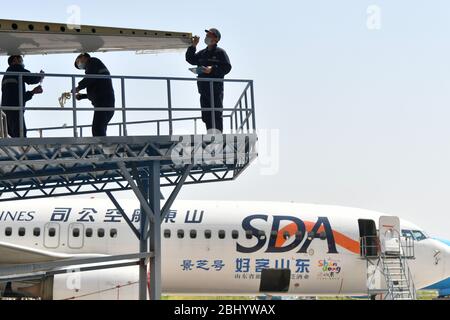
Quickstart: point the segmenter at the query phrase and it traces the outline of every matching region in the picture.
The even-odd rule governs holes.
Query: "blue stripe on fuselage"
[[[447,279],[438,283],[427,288],[425,289],[428,290],[438,290],[441,297],[450,296],[450,278]],[[441,242],[449,246],[450,246],[450,241],[439,239],[434,239]]]

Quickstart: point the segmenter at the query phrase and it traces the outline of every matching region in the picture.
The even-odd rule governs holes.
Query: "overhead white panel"
[[[8,20],[0,20],[0,55],[14,55],[18,54],[27,55],[55,54],[60,53],[96,52],[129,51],[146,52],[150,53],[171,50],[185,49],[190,45],[192,34],[179,32],[102,27],[96,26],[87,26],[73,27],[63,24]]]

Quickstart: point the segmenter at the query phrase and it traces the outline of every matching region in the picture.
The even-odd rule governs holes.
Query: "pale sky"
[[[13,3],[2,5],[2,18],[57,22],[65,22],[68,18],[67,8],[71,5],[81,6],[81,24],[191,32],[202,35],[205,28],[218,27],[224,36],[221,46],[227,50],[234,68],[228,78],[248,78],[255,80],[258,129],[279,130],[279,164],[279,171],[272,175],[263,175],[263,165],[256,163],[236,182],[210,185],[188,186],[181,193],[181,199],[254,200],[285,201],[341,205],[375,210],[402,217],[421,226],[434,236],[450,239],[450,40],[450,1],[428,1],[410,0],[384,1],[380,0],[250,1],[114,1],[61,1],[40,0],[23,2],[24,9]],[[137,56],[131,53],[98,54],[114,74],[121,75],[177,76],[190,77],[183,52],[167,54]],[[27,57],[25,62],[32,71],[44,70],[57,73],[73,73],[74,54],[54,57]],[[47,96],[37,97],[31,105],[55,104],[55,98],[63,89],[52,87],[50,79],[46,84]],[[38,125],[55,125],[50,118],[39,114],[26,116],[30,127]],[[151,100],[149,93],[137,85],[135,92],[136,103]],[[379,20],[369,20],[372,29],[368,27],[368,7],[375,5],[380,11]],[[2,59],[0,69],[6,69],[6,62]],[[192,98],[198,99],[193,88]]]

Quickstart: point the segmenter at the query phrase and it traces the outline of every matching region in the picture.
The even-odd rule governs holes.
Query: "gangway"
[[[80,107],[73,98],[71,107],[62,108],[55,102],[55,106],[47,107],[28,106],[26,112],[40,111],[50,115],[49,122],[62,114],[70,113],[72,120],[71,126],[47,126],[29,130],[30,138],[25,138],[24,129],[21,125],[21,138],[0,138],[0,202],[84,194],[103,193],[109,197],[135,234],[140,244],[140,253],[130,252],[129,256],[87,258],[75,263],[86,266],[86,270],[96,269],[93,263],[102,263],[102,268],[140,264],[140,299],[147,299],[148,263],[150,267],[151,299],[161,299],[161,224],[184,185],[229,181],[237,179],[257,157],[256,147],[257,139],[253,80],[234,80],[149,77],[89,75],[88,78],[110,78],[120,83],[121,87],[116,96],[120,97],[121,105],[114,110],[121,120],[111,126],[118,128],[111,137],[89,138],[86,130],[89,125],[80,123],[80,114],[93,111],[92,107]],[[198,81],[208,81],[211,89],[216,81],[242,85],[238,98],[230,107],[223,106],[224,120],[227,125],[224,134],[198,134],[198,125],[201,121],[199,106],[195,105],[185,108],[174,107],[174,84],[194,83]],[[150,108],[148,100],[145,107],[132,107],[128,104],[126,88],[129,81],[150,83],[157,82],[164,85],[167,105]],[[60,261],[48,261],[44,263],[6,266],[0,267],[0,281],[21,277],[42,278],[52,274],[56,265],[59,270],[69,269],[75,261],[64,259]],[[140,227],[134,226],[113,194],[119,191],[132,191],[141,204]],[[46,78],[54,78],[70,83],[74,94],[77,81],[86,76],[69,74],[46,74]],[[162,187],[172,187],[172,191],[162,207],[161,202]],[[1,107],[0,112],[15,110],[25,115],[22,99],[19,107]],[[180,124],[192,128],[190,134],[176,135]],[[128,121],[130,114],[139,114],[140,121]],[[24,74],[9,73],[18,77],[20,84],[23,80]],[[218,112],[213,101],[212,108],[202,111]],[[142,124],[138,131],[133,130],[133,126]]]
[[[371,297],[380,297],[384,300],[417,300],[417,295],[413,276],[409,267],[409,261],[415,259],[415,246],[414,239],[409,237],[402,237],[399,218],[395,217],[381,217],[380,222],[380,229],[377,236],[366,236],[361,238],[362,255],[367,261],[368,283],[368,295]]]

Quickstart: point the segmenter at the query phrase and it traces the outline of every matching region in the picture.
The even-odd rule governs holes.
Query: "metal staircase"
[[[412,275],[407,262],[408,257],[404,254],[403,249],[399,255],[381,255],[383,270],[388,291],[385,300],[417,300],[416,291]]]
[[[364,237],[361,241],[363,257],[367,260],[368,266],[368,293],[370,297],[376,297],[385,300],[416,300],[417,296],[413,278],[408,261],[416,258],[415,257],[414,239],[410,238],[405,238],[398,235],[392,238],[394,241],[390,241],[388,246],[385,241],[383,244],[379,236]]]

